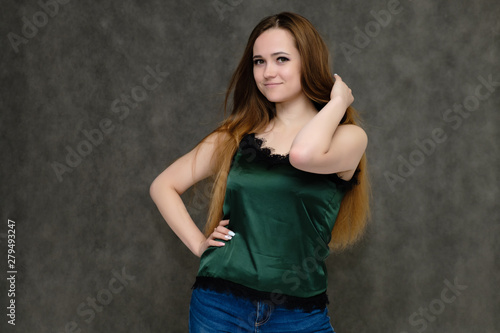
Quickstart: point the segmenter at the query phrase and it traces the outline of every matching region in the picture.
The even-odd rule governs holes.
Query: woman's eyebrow
[[[289,55],[291,55],[285,52],[281,51],[280,52],[276,52],[271,54],[271,56],[274,56],[282,54]],[[252,59],[258,58],[262,58],[262,56],[260,55],[256,55],[252,57],[254,58]]]

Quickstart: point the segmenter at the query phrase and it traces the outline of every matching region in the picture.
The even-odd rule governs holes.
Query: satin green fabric
[[[235,236],[221,247],[210,247],[202,254],[198,275],[225,279],[259,291],[271,292],[300,297],[312,297],[327,290],[327,271],[324,261],[329,253],[328,247],[331,237],[331,232],[345,192],[332,175],[314,174],[295,169],[289,162],[288,157],[270,156],[257,145],[254,134],[247,134],[242,140],[228,175],[225,199],[223,209],[224,219],[230,218],[228,228],[235,232]]]

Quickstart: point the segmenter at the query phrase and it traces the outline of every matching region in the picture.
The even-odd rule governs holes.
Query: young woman
[[[355,123],[356,111],[350,106],[354,99],[351,90],[338,75],[331,76],[328,50],[319,34],[308,20],[297,14],[285,12],[263,19],[252,31],[242,58],[232,78],[226,95],[225,108],[232,112],[217,129],[208,135],[191,151],[174,162],[152,182],[150,193],[166,222],[189,249],[202,259],[193,289],[190,306],[190,332],[334,332],[327,311],[327,273],[324,261],[331,250],[341,250],[355,243],[363,233],[368,213],[368,185],[365,156],[367,137],[365,131]],[[209,176],[214,176],[213,192],[205,234],[201,232],[190,217],[180,195],[195,183]]]

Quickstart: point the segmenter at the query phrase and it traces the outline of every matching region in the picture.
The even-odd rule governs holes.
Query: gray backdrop
[[[334,68],[352,88],[355,96],[354,106],[361,112],[369,139],[367,153],[373,187],[372,218],[366,239],[351,251],[328,258],[330,313],[337,332],[499,332],[499,216],[498,201],[500,73],[499,68],[500,3],[493,0],[463,1],[400,0],[362,1],[252,1],[235,0],[186,1],[1,1],[1,134],[2,210],[0,230],[1,332],[187,332],[190,293],[199,262],[169,229],[149,196],[149,184],[168,165],[192,148],[221,121],[223,94],[252,28],[265,16],[286,10],[304,15],[319,29],[334,57]],[[195,221],[202,227],[206,217],[208,184],[202,184],[182,195]],[[7,267],[8,243],[15,229],[15,244],[10,243],[16,266]],[[15,303],[15,326],[7,323],[11,309],[7,309],[12,299]]]

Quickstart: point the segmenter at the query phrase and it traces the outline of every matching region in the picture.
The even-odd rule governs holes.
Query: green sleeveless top
[[[289,156],[273,154],[269,148],[261,147],[264,141],[256,137],[253,132],[243,137],[233,158],[228,178],[223,209],[223,219],[230,219],[228,228],[237,234],[222,247],[210,247],[202,254],[197,279],[205,277],[222,279],[254,290],[305,298],[315,296],[325,292],[327,288],[327,271],[324,261],[329,253],[328,244],[331,239],[331,232],[339,210],[342,198],[348,189],[357,182],[354,176],[350,181],[344,181],[335,174],[318,174],[302,171],[293,167],[289,162]]]

